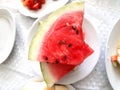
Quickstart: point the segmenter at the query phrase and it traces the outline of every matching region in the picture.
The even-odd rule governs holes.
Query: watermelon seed
[[[60,63],[59,62],[59,59],[56,59],[56,64]]]
[[[76,27],[74,26],[72,26],[72,29],[76,31]]]
[[[72,44],[68,44],[68,47],[72,47]]]
[[[76,32],[77,36],[79,33],[79,31],[77,29]]]
[[[48,60],[48,58],[49,57],[45,56],[45,60]]]

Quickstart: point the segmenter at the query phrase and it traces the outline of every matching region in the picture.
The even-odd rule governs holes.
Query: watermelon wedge
[[[29,51],[29,60],[36,60],[40,62],[41,68],[43,75],[44,79],[49,87],[53,86],[54,84],[71,71],[78,65],[80,65],[87,57],[93,53],[93,49],[89,47],[89,46],[85,41],[84,35],[85,35],[82,29],[82,25],[84,16],[84,10],[83,12],[84,6],[84,2],[74,2],[64,6],[51,14],[46,20],[41,23],[38,30],[31,43]]]

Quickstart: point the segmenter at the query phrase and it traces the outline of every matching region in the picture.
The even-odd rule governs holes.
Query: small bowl
[[[69,0],[46,0],[45,4],[42,6],[42,8],[36,11],[34,10],[29,10],[27,7],[23,6],[22,2],[20,1],[22,0],[18,0],[17,4],[18,2],[18,9],[20,13],[26,16],[28,16],[34,18],[43,17],[43,16],[48,14],[54,11],[67,3]]]

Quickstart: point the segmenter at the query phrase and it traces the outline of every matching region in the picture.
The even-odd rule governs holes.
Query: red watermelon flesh
[[[81,64],[84,60],[86,58],[91,54],[93,53],[93,51],[85,41],[84,38],[84,34],[82,30],[83,15],[84,15],[83,11],[73,11],[75,12],[71,12],[63,14],[62,16],[57,19],[51,27],[49,31],[46,34],[41,47],[39,51],[40,52],[37,58],[40,62],[44,62],[65,64],[73,65],[77,65]]]

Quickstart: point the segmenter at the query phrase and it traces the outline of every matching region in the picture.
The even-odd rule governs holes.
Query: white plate
[[[18,0],[17,4],[18,2],[18,9],[20,13],[26,16],[28,16],[34,18],[43,17],[43,16],[48,14],[52,12],[53,11],[54,11],[67,3],[69,0],[46,0],[46,2],[41,9],[37,11],[27,9],[24,5],[23,7],[23,3],[22,5],[21,0]]]
[[[13,16],[9,10],[2,8],[0,8],[0,63],[1,63],[6,60],[10,53],[13,47],[15,39],[16,31],[15,21],[13,17]]]
[[[111,56],[115,54],[116,47],[119,45],[120,45],[120,19],[116,24],[111,33],[110,34],[106,48],[106,60],[105,61],[107,74],[108,76],[108,78],[114,90],[120,90],[120,67],[117,68],[113,67],[112,63],[111,62]]]
[[[88,19],[84,19],[83,29],[85,33],[86,42],[91,46],[94,51],[94,53],[87,58],[83,63],[74,70],[67,75],[58,82],[60,84],[70,84],[78,81],[83,79],[90,74],[93,69],[94,68],[96,64],[99,59],[98,60],[100,53],[100,45],[99,40],[97,36],[97,34],[94,28],[90,22],[89,23]],[[31,41],[33,36],[37,29],[39,24],[38,24],[41,19],[37,19],[30,29],[30,31],[28,37],[28,48],[29,46],[29,45]],[[41,71],[37,68],[39,68],[39,63],[35,64],[37,66],[32,66],[34,67],[37,74],[41,73],[38,71]]]

